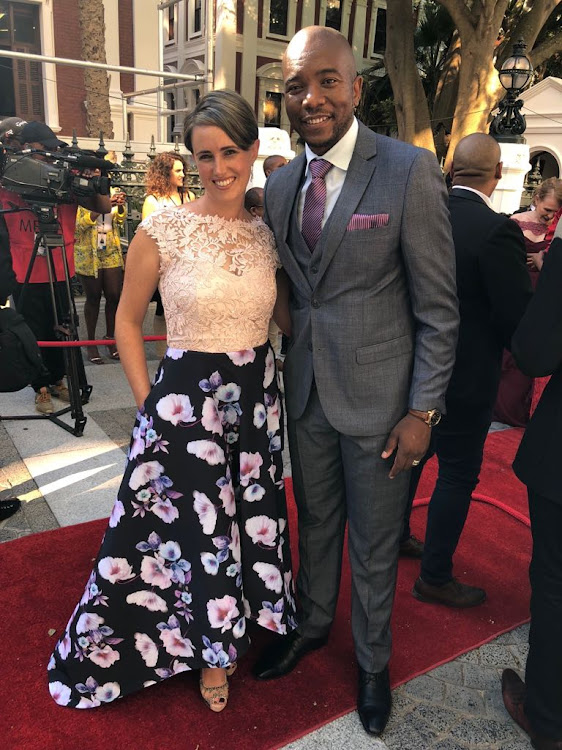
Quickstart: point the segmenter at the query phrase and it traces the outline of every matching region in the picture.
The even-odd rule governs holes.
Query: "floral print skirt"
[[[265,628],[284,635],[295,627],[295,608],[282,469],[282,413],[272,348],[267,344],[253,349],[217,355],[169,348],[156,374],[154,384],[134,426],[125,474],[97,557],[83,595],[55,649],[48,666],[50,692],[57,704],[79,708],[93,708],[187,670],[209,667],[227,667],[248,650],[247,619],[252,619]]]

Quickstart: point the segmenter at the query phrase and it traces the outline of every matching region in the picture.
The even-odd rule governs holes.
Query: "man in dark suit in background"
[[[524,684],[514,670],[505,670],[502,676],[502,692],[505,705],[512,718],[531,736],[533,748],[537,750],[562,750],[562,641],[560,634],[562,615],[562,476],[560,456],[562,417],[562,220],[559,219],[552,243],[545,257],[535,295],[513,337],[513,355],[520,369],[531,377],[552,376],[527,427],[513,465],[514,470],[519,479],[527,485],[533,545],[530,573],[532,591],[529,648]]]
[[[433,432],[429,450],[421,464],[411,471],[409,509],[413,500],[424,463],[436,452],[439,462],[439,474],[429,506],[426,536],[419,577],[414,585],[413,594],[418,600],[454,607],[471,607],[482,603],[486,597],[484,589],[464,584],[453,578],[453,558],[468,512],[472,493],[478,482],[485,440],[490,426],[500,375],[502,349],[510,346],[511,338],[532,294],[526,263],[525,247],[522,232],[515,222],[493,210],[490,197],[502,175],[499,144],[489,135],[476,133],[461,139],[454,153],[452,171],[452,189],[449,202],[456,258],[457,291],[460,305],[460,325],[455,364],[446,395],[446,415]],[[402,539],[409,537],[409,510],[406,515]]]

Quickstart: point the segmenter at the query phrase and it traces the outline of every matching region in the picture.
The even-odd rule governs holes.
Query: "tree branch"
[[[562,29],[558,29],[555,34],[541,43],[530,52],[529,56],[534,68],[536,68],[558,52],[562,52]]]
[[[464,0],[438,0],[439,4],[443,6],[448,12],[457,28],[462,35],[467,26],[474,28],[477,19],[467,6]]]

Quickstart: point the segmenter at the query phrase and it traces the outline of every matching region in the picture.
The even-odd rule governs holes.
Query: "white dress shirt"
[[[489,197],[476,189],[469,187],[461,185],[454,185],[451,190],[460,189],[472,192],[479,196],[486,204],[489,208],[495,211],[492,204],[490,197]]]
[[[356,143],[359,128],[357,119],[355,117],[350,127],[344,136],[330,149],[320,157],[311,150],[307,144],[304,148],[307,161],[306,178],[300,193],[297,218],[299,228],[302,228],[302,216],[306,192],[312,180],[311,173],[309,167],[310,161],[316,158],[320,158],[328,161],[334,165],[325,177],[326,191],[326,201],[322,225],[324,226],[336,203],[344,183]]]

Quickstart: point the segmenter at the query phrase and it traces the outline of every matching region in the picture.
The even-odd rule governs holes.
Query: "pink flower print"
[[[248,349],[235,352],[227,352],[227,355],[236,366],[242,366],[246,364],[251,363],[255,360],[256,354],[255,349]]]
[[[71,696],[71,692],[70,688],[59,681],[49,682],[49,690],[52,698],[58,705],[65,706],[70,702]]]
[[[114,529],[118,524],[121,518],[125,513],[123,504],[120,500],[116,500],[111,513],[109,520],[109,526]]]
[[[222,633],[232,629],[232,621],[237,619],[240,615],[235,597],[226,595],[220,599],[212,599],[207,602],[207,610],[209,622],[212,628],[221,628]]]
[[[244,636],[246,629],[246,619],[242,616],[238,621],[233,628],[233,634],[234,638],[240,638]]]
[[[181,359],[184,355],[186,350],[168,347],[165,356],[173,360],[177,360]]]
[[[99,686],[96,690],[94,695],[95,699],[100,701],[102,703],[107,703],[111,702],[116,699],[120,696],[120,685],[116,682],[108,682],[103,685]]]
[[[194,653],[193,649],[193,645],[190,639],[182,637],[180,629],[179,627],[177,628],[161,630],[160,637],[167,653],[173,656],[193,657]]]
[[[147,634],[141,633],[135,633],[135,648],[140,654],[147,667],[155,667],[158,659],[158,648],[156,644]]]
[[[223,449],[218,445],[212,441],[208,440],[198,440],[196,441],[191,441],[187,443],[187,452],[205,461],[210,465],[225,464],[225,457]]]
[[[198,516],[204,532],[206,534],[212,534],[215,529],[218,513],[217,509],[208,497],[203,492],[193,491],[194,502],[193,507]]]
[[[77,709],[88,709],[100,706],[100,702],[96,699],[89,699],[85,697],[82,697],[79,702],[76,706]]]
[[[280,402],[279,397],[276,397],[275,401],[272,405],[267,407],[267,427],[268,433],[275,433],[279,431],[280,425]]]
[[[267,563],[258,562],[253,565],[253,569],[264,583],[266,588],[278,594],[281,594],[283,583],[281,574],[278,568],[274,565]]]
[[[157,560],[152,557],[144,556],[141,565],[141,577],[144,582],[150,585],[156,586],[161,589],[168,589],[171,585],[172,571],[167,568]]]
[[[67,631],[64,636],[59,642],[57,648],[59,654],[62,660],[66,660],[70,652],[71,648],[71,640],[68,631]]]
[[[235,497],[234,492],[230,478],[223,477],[216,482],[217,486],[221,488],[219,494],[219,498],[223,504],[223,508],[227,516],[232,517],[235,515],[236,511]]]
[[[240,533],[238,524],[235,522],[233,522],[231,528],[230,537],[231,535],[231,541],[229,545],[229,549],[231,550],[234,561],[239,563],[241,560]]]
[[[171,422],[175,427],[179,424],[187,424],[195,421],[195,417],[193,411],[193,407],[189,397],[185,394],[178,394],[172,393],[162,398],[157,402],[156,409],[158,414],[163,420]]]
[[[217,406],[213,398],[209,397],[206,397],[203,405],[201,422],[203,426],[207,431],[221,435],[223,435],[223,428]]]
[[[261,485],[257,484],[252,484],[247,487],[243,494],[243,498],[248,502],[252,502],[261,500],[265,494],[265,489]]]
[[[234,383],[228,383],[228,384],[219,386],[216,391],[216,396],[218,400],[224,403],[231,403],[236,402],[240,399],[241,387]]]
[[[275,362],[273,352],[270,347],[267,353],[266,357],[265,366],[265,370],[263,383],[263,387],[266,388],[270,386],[273,381],[275,374]]]
[[[259,479],[260,473],[260,468],[263,463],[263,459],[259,453],[253,453],[241,452],[240,457],[240,484],[245,487],[247,486],[251,478]]]
[[[259,515],[246,520],[245,527],[246,533],[251,537],[253,544],[260,544],[267,547],[274,547],[277,536],[277,525],[274,520],[264,515]]]
[[[261,403],[256,403],[254,407],[253,418],[253,423],[256,428],[260,429],[264,425],[266,418],[266,411],[264,405]]]
[[[168,610],[167,605],[165,600],[154,592],[143,590],[129,594],[126,598],[127,604],[133,604],[144,607],[150,611],[156,611],[167,612]]]
[[[150,509],[155,515],[168,524],[179,518],[179,510],[171,502],[168,498],[163,498],[159,497]]]
[[[76,627],[76,633],[78,634],[87,633],[93,630],[97,630],[106,621],[97,614],[85,612],[79,617]]]
[[[129,451],[128,456],[129,460],[132,460],[145,452],[145,445],[140,427],[134,427],[132,435],[132,442]]]
[[[113,584],[119,581],[125,581],[135,576],[128,561],[124,558],[105,557],[98,562],[98,571],[103,578]]]
[[[149,461],[140,464],[134,469],[129,480],[129,487],[134,491],[138,490],[142,486],[159,477],[164,473],[164,467],[157,461]]]
[[[265,607],[263,609],[259,610],[257,624],[279,634],[286,634],[286,625],[281,623],[282,616],[282,612],[275,612]]]
[[[87,655],[91,661],[102,668],[108,668],[121,658],[119,652],[104,644],[102,647],[96,646]]]

